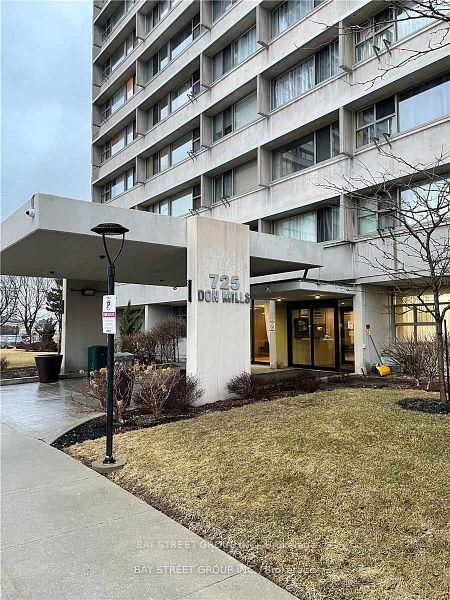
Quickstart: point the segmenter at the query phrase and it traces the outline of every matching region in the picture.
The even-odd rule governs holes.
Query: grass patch
[[[12,348],[14,349],[2,349],[0,352],[0,356],[5,356],[8,360],[8,368],[10,369],[26,367],[34,367],[35,365],[34,356],[41,354],[47,354],[46,352],[42,353],[36,352],[29,352]]]
[[[191,529],[215,543],[299,597],[320,600],[442,600],[449,597],[450,545],[448,531],[450,498],[449,417],[403,410],[397,403],[400,398],[417,397],[424,391],[343,389],[243,406],[224,412],[208,413],[193,419],[115,435],[116,454],[127,458],[128,464],[110,477],[120,485],[167,511]],[[104,439],[80,443],[67,449],[72,456],[90,461],[103,455]]]

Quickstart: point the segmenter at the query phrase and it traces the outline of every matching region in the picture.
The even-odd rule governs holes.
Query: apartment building
[[[298,366],[325,369],[367,370],[377,360],[366,332],[369,325],[379,347],[395,336],[421,337],[433,329],[412,295],[393,293],[391,282],[372,267],[370,259],[379,232],[392,226],[393,212],[385,209],[381,195],[374,196],[365,181],[371,175],[388,172],[400,199],[409,192],[401,188],[405,168],[379,149],[381,143],[409,164],[427,164],[440,155],[447,155],[440,163],[442,174],[448,173],[450,129],[450,61],[446,45],[405,61],[404,57],[431,46],[443,25],[434,19],[407,19],[408,7],[393,9],[387,2],[360,0],[124,0],[93,3],[92,200],[106,205],[190,219],[196,215],[248,225],[251,231],[318,244],[323,251],[323,266],[306,270],[251,278],[251,338],[248,342],[253,362],[277,367]],[[118,287],[119,302],[145,308],[145,329],[166,314],[186,314],[187,287],[124,285]],[[360,181],[361,191],[368,187],[367,197],[356,201],[334,183],[344,180]],[[442,302],[449,302],[450,294],[443,293]]]

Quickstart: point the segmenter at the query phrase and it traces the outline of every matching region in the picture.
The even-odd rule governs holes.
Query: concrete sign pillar
[[[191,296],[187,304],[187,372],[198,377],[200,386],[206,391],[201,403],[210,403],[227,398],[226,384],[231,377],[243,371],[250,372],[250,263],[249,252],[250,238],[248,226],[214,219],[196,217],[187,219],[187,277],[191,282]]]
[[[106,336],[102,332],[102,298],[106,288],[105,282],[98,282],[71,280],[64,280],[63,287],[64,307],[63,324],[62,347],[63,359],[62,372],[67,373],[76,372],[81,369],[87,369],[88,347],[92,345],[106,345]],[[82,289],[90,289],[95,290],[95,295],[84,295]]]

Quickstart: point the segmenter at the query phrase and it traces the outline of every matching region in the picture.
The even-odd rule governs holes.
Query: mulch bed
[[[1,373],[3,379],[12,379],[26,377],[32,377],[37,376],[37,370],[35,366],[29,367],[22,367],[7,369]]]
[[[428,398],[406,398],[398,401],[398,405],[404,409],[433,414],[450,414],[450,403],[443,403],[437,400]]]

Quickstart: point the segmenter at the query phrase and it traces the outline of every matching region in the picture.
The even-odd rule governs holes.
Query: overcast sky
[[[2,126],[1,154],[2,168],[1,194],[2,219],[10,214],[37,192],[47,193],[90,200],[90,147],[91,129],[90,125],[91,71],[91,17],[92,5],[89,0],[70,1],[60,0],[0,0],[2,39]]]

